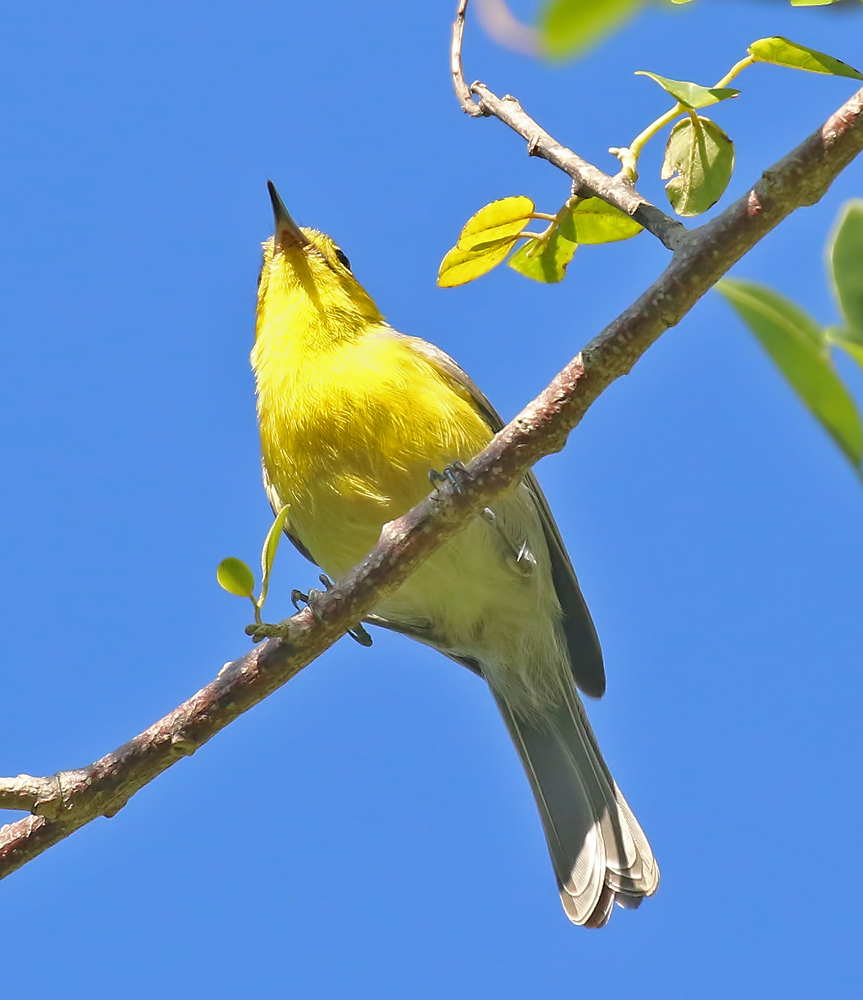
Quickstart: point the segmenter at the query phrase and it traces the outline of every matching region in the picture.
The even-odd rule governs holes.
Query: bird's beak
[[[273,183],[268,181],[268,188],[273,209],[275,222],[275,246],[283,250],[289,247],[306,247],[309,242],[288,212]]]

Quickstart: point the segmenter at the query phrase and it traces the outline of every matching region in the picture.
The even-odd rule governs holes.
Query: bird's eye
[[[340,248],[335,248],[335,254],[340,263],[344,266],[350,271],[351,269],[350,261]]]

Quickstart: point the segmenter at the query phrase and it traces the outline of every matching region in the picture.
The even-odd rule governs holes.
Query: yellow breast
[[[411,346],[411,342],[381,323],[356,336],[314,348],[282,340],[270,350],[259,340],[254,361],[258,380],[258,408],[264,462],[271,481],[283,503],[291,504],[289,519],[292,530],[329,574],[340,576],[373,547],[383,524],[405,512],[430,492],[428,473],[458,460],[467,461],[485,447],[493,434],[471,401],[454,391],[446,375]]]

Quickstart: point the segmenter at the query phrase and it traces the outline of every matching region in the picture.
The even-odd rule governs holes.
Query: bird
[[[348,258],[330,236],[295,223],[272,182],[268,182],[275,232],[263,245],[251,363],[254,371],[265,491],[275,512],[289,506],[284,532],[305,557],[336,581],[375,547],[383,525],[409,510],[430,492],[430,484],[443,468],[449,476],[485,448],[504,421],[458,364],[430,342],[395,331],[354,275]],[[598,638],[558,528],[532,471],[425,561],[397,591],[379,603],[369,621],[430,646],[479,675],[486,682],[516,748],[535,797],[565,913],[574,924],[599,928],[609,920],[614,904],[633,909],[658,888],[659,869],[647,839],[606,765],[577,690],[596,699],[605,692],[605,672]]]

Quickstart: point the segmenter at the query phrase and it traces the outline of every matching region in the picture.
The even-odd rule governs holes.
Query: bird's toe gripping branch
[[[467,470],[461,461],[456,461],[445,467],[443,473],[438,472],[437,470],[431,469],[428,474],[430,481],[435,488],[441,483],[445,481],[449,482],[455,492],[459,494],[463,493],[463,484],[468,479]]]
[[[305,606],[309,607],[316,619],[320,619],[320,612],[318,608],[319,601],[325,591],[332,589],[333,583],[326,574],[320,574],[319,579],[325,590],[310,589],[307,595],[296,589],[292,590],[290,597],[294,607],[299,611]],[[371,636],[365,629],[362,624],[358,624],[349,629],[347,634],[362,646],[369,647],[374,643]]]

